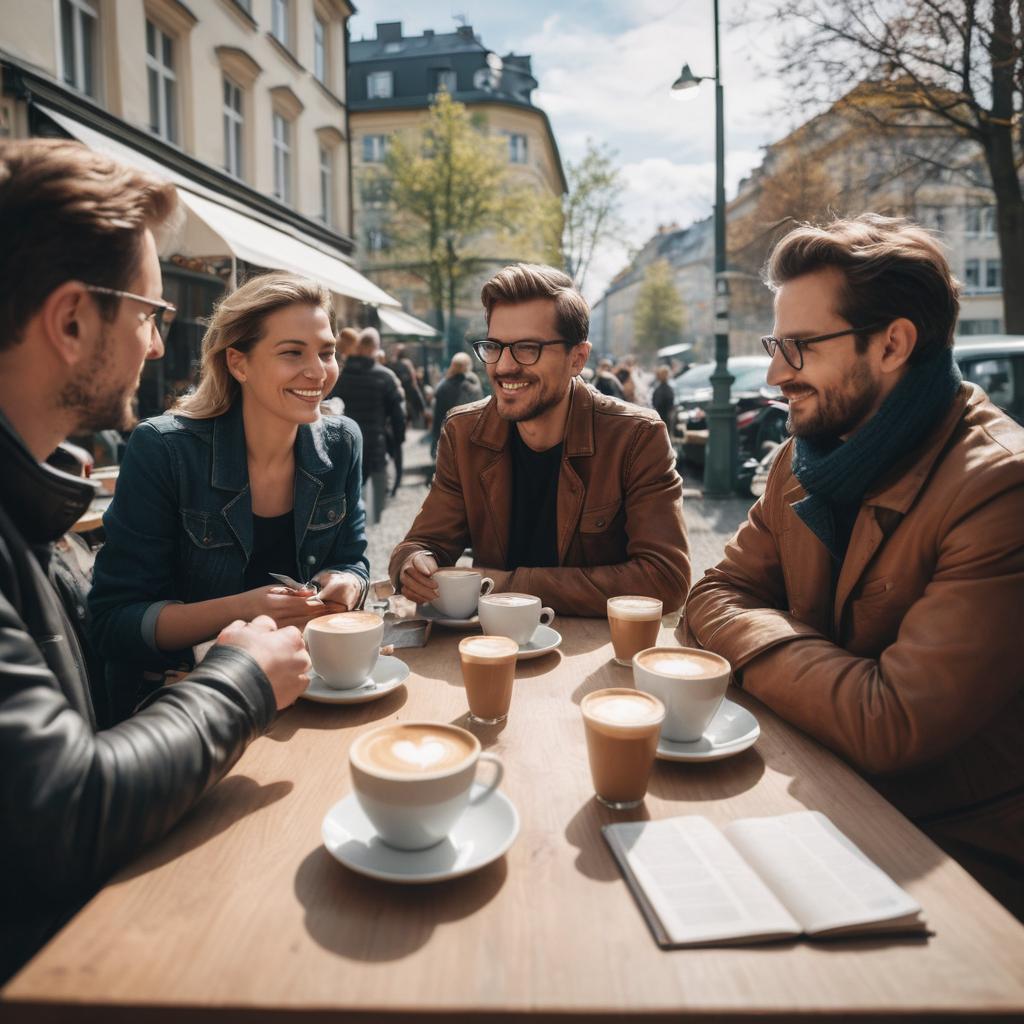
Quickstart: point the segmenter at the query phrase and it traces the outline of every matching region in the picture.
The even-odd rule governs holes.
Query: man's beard
[[[132,402],[137,386],[127,389],[123,387],[118,388],[104,378],[103,369],[112,346],[112,338],[104,334],[88,362],[74,378],[66,383],[58,397],[58,407],[73,412],[77,421],[76,433],[87,433],[109,429],[124,431],[131,429],[137,422],[132,408]]]
[[[841,437],[848,435],[862,424],[876,404],[881,390],[881,384],[871,376],[869,368],[863,363],[859,364],[849,380],[841,388],[815,389],[817,406],[813,417],[796,423],[791,412],[787,420],[787,428],[791,435],[807,439]]]
[[[538,392],[531,405],[520,411],[513,412],[504,410],[499,394],[496,404],[499,416],[503,419],[510,422],[525,422],[536,418],[542,415],[559,404],[563,396],[562,394],[545,393],[543,386],[536,379],[530,379],[530,382],[538,387]],[[501,382],[496,379],[493,383],[495,392],[500,392]],[[506,377],[501,379],[511,382],[527,379]]]

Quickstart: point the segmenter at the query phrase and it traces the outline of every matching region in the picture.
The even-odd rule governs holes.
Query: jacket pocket
[[[620,514],[622,507],[621,501],[616,501],[591,509],[585,509],[581,515],[579,529],[579,533],[591,535],[603,533],[611,529]]]
[[[311,531],[323,530],[338,526],[347,516],[347,501],[344,495],[337,496],[321,498],[316,504],[307,529]]]
[[[201,550],[210,550],[230,546],[233,542],[233,537],[227,524],[219,512],[207,512],[183,510],[182,515],[183,526],[187,535],[194,546]]]

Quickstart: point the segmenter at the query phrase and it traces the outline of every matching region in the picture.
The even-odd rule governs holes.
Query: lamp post
[[[720,60],[718,0],[713,0],[714,20],[714,70],[716,117],[716,176],[714,214],[714,292],[715,369],[711,377],[712,399],[708,412],[709,432],[704,471],[704,496],[709,497],[727,497],[733,493],[737,466],[736,416],[730,393],[734,379],[728,369],[729,342],[728,327],[728,306],[729,292],[726,271],[726,244],[724,106],[720,67]],[[705,77],[694,76],[687,63],[672,86],[673,94],[679,98],[689,97]]]

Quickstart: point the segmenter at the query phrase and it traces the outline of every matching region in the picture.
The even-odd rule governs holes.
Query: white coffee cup
[[[680,647],[653,647],[636,653],[632,660],[635,687],[660,699],[667,709],[660,733],[664,739],[679,742],[693,742],[701,738],[722,702],[731,677],[731,666],[726,659],[709,651]]]
[[[384,630],[384,619],[376,613],[364,611],[353,611],[320,616],[308,622],[303,633],[314,669],[327,686],[336,689],[349,689],[362,685],[373,671],[378,658]]]
[[[353,787],[359,804],[383,841],[394,847],[407,850],[424,849],[445,840],[470,804],[479,804],[493,793],[503,777],[503,765],[495,755],[481,751],[480,741],[468,731],[446,723],[416,722],[393,722],[358,736],[350,748],[349,759]],[[492,762],[495,774],[483,790],[470,796],[479,761]]]
[[[432,601],[433,607],[444,616],[454,619],[469,619],[476,613],[480,596],[489,594],[495,583],[490,577],[483,577],[479,571],[471,568],[452,567],[439,569],[430,577],[438,588],[438,597]]]
[[[526,644],[531,640],[539,624],[549,624],[556,614],[550,607],[542,607],[539,597],[517,593],[502,593],[482,596],[479,601],[479,613],[481,625],[485,634],[507,636],[521,645]]]

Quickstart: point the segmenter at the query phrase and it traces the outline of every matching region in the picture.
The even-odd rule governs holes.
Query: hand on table
[[[316,578],[321,585],[317,598],[326,606],[320,614],[349,611],[357,607],[363,592],[363,581],[352,572],[325,572]]]
[[[310,619],[335,611],[344,611],[349,609],[329,606],[320,598],[312,587],[298,592],[275,584],[247,592],[244,596],[246,600],[245,618],[252,620],[262,615],[270,618],[278,628],[292,626],[302,629]]]
[[[279,629],[268,615],[259,615],[251,622],[235,621],[223,629],[218,636],[217,643],[239,648],[252,656],[267,677],[274,692],[277,710],[290,706],[308,686],[311,663],[299,630],[292,626]]]
[[[418,551],[408,558],[399,573],[399,585],[402,595],[418,604],[431,603],[438,595],[437,584],[430,578],[438,569],[438,564],[434,556],[426,551]]]

